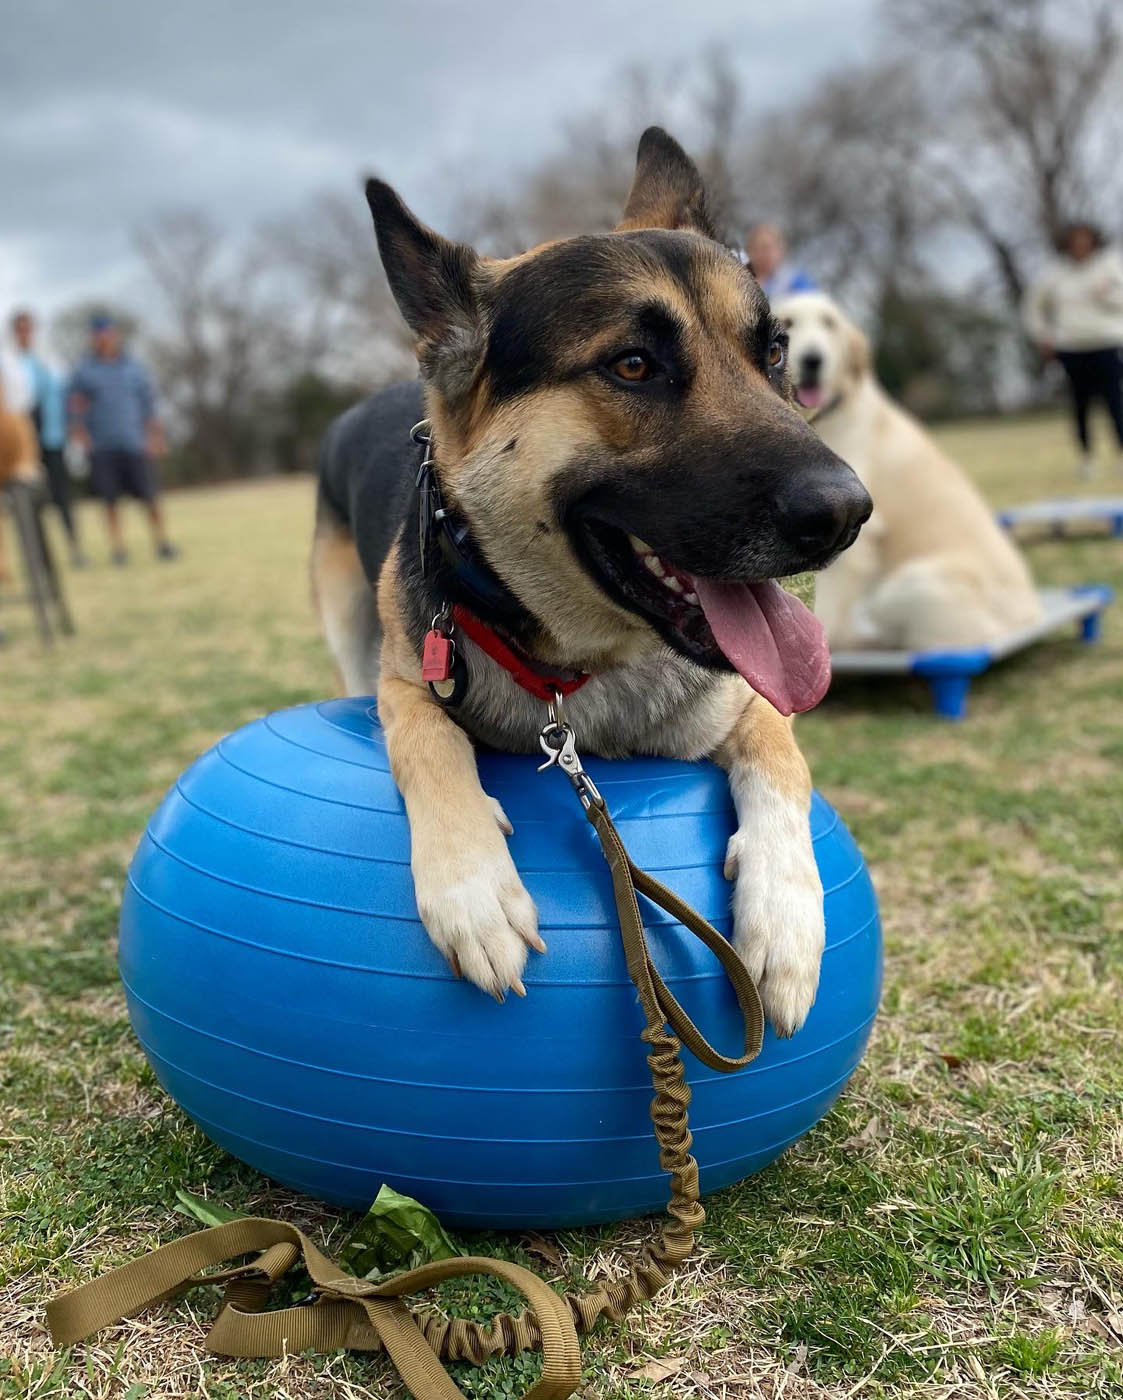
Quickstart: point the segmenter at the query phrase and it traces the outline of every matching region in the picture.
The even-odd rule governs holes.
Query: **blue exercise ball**
[[[185,772],[153,816],[131,865],[121,913],[120,965],[133,1027],[161,1085],[215,1143],[280,1183],[338,1205],[363,1210],[386,1181],[460,1228],[564,1227],[659,1211],[669,1193],[648,1118],[651,1089],[638,1002],[626,972],[607,865],[567,780],[556,770],[537,775],[532,757],[481,753],[481,779],[515,823],[511,854],[538,907],[548,954],[527,959],[525,1000],[511,996],[501,1005],[454,976],[420,925],[413,898],[408,824],[370,699],[345,699],[278,712],[228,735]],[[767,1032],[760,1058],[735,1075],[716,1073],[684,1054],[693,1096],[690,1115],[703,1192],[711,1192],[760,1170],[809,1129],[835,1101],[863,1053],[879,1001],[881,958],[878,907],[863,859],[838,815],[816,794],[811,813],[814,846],[826,893],[827,943],[818,998],[802,1031],[786,1042]],[[721,867],[734,816],[725,775],[713,765],[659,759],[589,760],[588,766],[633,857],[728,934],[730,891]],[[666,914],[642,901],[654,957],[675,996],[715,1047],[739,1054],[744,1035],[732,991],[711,954]]]

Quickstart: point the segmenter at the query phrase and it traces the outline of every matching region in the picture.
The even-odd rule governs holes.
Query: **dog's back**
[[[324,436],[320,453],[316,525],[311,560],[313,593],[324,629],[338,662],[343,690],[350,694],[373,693],[378,680],[378,654],[381,638],[375,591],[382,567],[406,519],[412,499],[417,457],[409,436],[411,427],[424,416],[420,382],[396,383],[372,394],[333,421]]]

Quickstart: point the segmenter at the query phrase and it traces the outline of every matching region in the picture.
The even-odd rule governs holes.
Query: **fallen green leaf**
[[[197,1196],[182,1189],[176,1189],[176,1196],[179,1204],[174,1207],[179,1213],[191,1216],[208,1226],[216,1226],[235,1220],[247,1218],[246,1213],[231,1210],[205,1198]]]

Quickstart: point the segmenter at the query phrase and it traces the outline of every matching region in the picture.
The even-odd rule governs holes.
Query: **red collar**
[[[582,687],[591,678],[585,672],[569,672],[561,674],[551,674],[541,669],[528,657],[516,651],[493,630],[461,604],[454,604],[452,616],[455,623],[468,637],[507,672],[521,688],[542,701],[552,701],[557,693],[565,697]]]

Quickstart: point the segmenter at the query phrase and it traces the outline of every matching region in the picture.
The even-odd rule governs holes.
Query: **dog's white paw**
[[[481,833],[479,843],[452,853],[445,846],[435,857],[415,857],[413,864],[416,903],[427,932],[454,971],[501,1001],[509,988],[525,996],[521,976],[529,947],[545,953],[545,945],[537,931],[537,910],[518,875],[502,837],[489,831]],[[507,820],[496,802],[496,826]]]
[[[734,945],[758,985],[765,1013],[779,1036],[791,1036],[801,1027],[815,999],[825,936],[822,887],[812,849],[806,814],[792,803],[793,812],[778,821],[775,809],[750,827],[742,826],[729,840],[725,865],[725,877],[735,882],[733,898]]]

